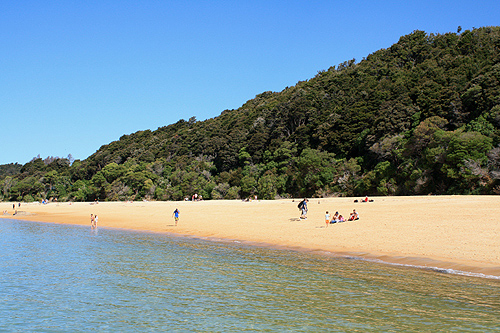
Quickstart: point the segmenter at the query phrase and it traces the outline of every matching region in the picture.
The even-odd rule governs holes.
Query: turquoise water
[[[87,227],[0,220],[0,331],[61,332],[76,331],[125,332],[129,331],[224,332],[248,331],[271,332],[416,332],[450,331],[467,332],[500,332],[500,280],[465,276],[412,268],[387,265],[357,260],[242,245],[102,228],[92,233]]]

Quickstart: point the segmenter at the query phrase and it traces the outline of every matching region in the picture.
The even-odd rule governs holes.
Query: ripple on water
[[[391,331],[446,331],[457,330],[498,331],[500,307],[500,281],[400,266],[393,266],[353,259],[335,258],[307,253],[256,247],[235,243],[221,243],[162,235],[106,229],[90,232],[86,227],[1,220],[0,256],[0,319],[0,330],[15,331],[72,331],[76,330],[127,331],[149,330],[224,331]]]

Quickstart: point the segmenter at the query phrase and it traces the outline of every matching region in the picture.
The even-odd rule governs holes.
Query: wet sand
[[[16,205],[18,215],[13,215],[12,203],[0,203],[0,211],[7,210],[7,214],[0,217],[43,222],[86,225],[90,228],[90,214],[98,214],[98,227],[119,228],[218,239],[235,240],[251,244],[320,252],[382,260],[388,262],[449,269],[500,276],[500,196],[423,196],[419,197],[373,197],[374,202],[354,203],[355,198],[310,199],[308,220],[299,220],[298,199],[269,201],[259,200],[250,202],[234,201],[168,202],[102,202],[98,204],[90,203],[52,203],[45,205],[36,203]],[[337,211],[347,217],[354,208],[359,212],[361,218],[357,221],[326,225],[324,218],[326,210],[332,215]],[[172,214],[175,208],[180,209],[180,220],[176,227]]]

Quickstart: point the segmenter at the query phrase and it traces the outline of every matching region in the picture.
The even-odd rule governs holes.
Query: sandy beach
[[[42,222],[85,225],[90,228],[90,214],[98,214],[98,227],[129,229],[133,230],[194,236],[204,238],[235,240],[251,244],[360,257],[388,262],[458,270],[500,276],[500,196],[423,196],[419,197],[373,197],[374,202],[354,203],[355,198],[309,199],[308,220],[299,220],[298,199],[288,199],[272,201],[259,200],[250,202],[234,201],[162,202],[51,203],[44,205],[37,203],[22,203],[19,208],[16,202],[17,215],[13,215],[13,203],[0,203],[0,210],[8,212],[0,217]],[[325,212],[329,211],[331,215],[337,211],[346,217],[354,208],[360,213],[359,221],[325,225]],[[180,211],[180,220],[176,227],[172,213],[177,207]]]

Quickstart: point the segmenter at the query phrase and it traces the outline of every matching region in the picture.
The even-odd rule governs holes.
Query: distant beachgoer
[[[329,223],[337,223],[339,218],[339,214],[337,211],[333,216],[331,222]]]
[[[326,211],[325,218],[326,226],[327,228],[330,222],[330,215],[328,211]]]
[[[340,214],[338,221],[339,222],[345,222],[345,218],[341,215]]]
[[[307,204],[308,200],[309,199],[305,198],[298,204],[298,208],[301,210],[301,214],[300,218],[303,219],[307,219],[307,215],[308,209]]]
[[[94,221],[94,229],[98,228],[97,227],[98,220],[98,216],[96,215],[95,214]]]
[[[13,210],[15,210],[15,204],[11,205],[13,206]]]
[[[305,202],[305,198],[304,200],[301,200],[297,206],[301,213],[301,216],[300,216],[302,219],[302,210]]]
[[[94,215],[93,214],[89,215],[91,216],[91,222],[90,220],[91,225],[91,229],[95,228],[94,227]]]
[[[359,219],[359,215],[356,211],[355,208],[352,213],[350,213],[349,221],[359,220],[357,219]]]
[[[180,211],[176,208],[173,213],[172,215],[174,216],[175,221],[175,225],[176,227],[179,219],[179,217]]]
[[[304,218],[308,219],[307,218],[308,208],[308,201],[310,200],[306,199],[305,200],[304,206],[302,212],[303,210],[303,214]]]

